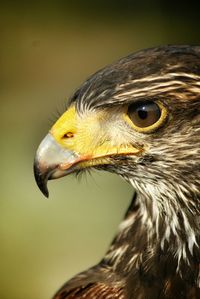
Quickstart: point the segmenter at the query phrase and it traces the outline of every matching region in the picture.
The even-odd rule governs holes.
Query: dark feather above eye
[[[190,75],[200,75],[200,67],[199,63],[200,55],[200,47],[196,46],[165,46],[156,48],[148,49],[132,54],[113,63],[100,70],[87,79],[74,94],[70,99],[70,103],[75,102],[78,109],[95,108],[112,105],[127,104],[134,100],[134,94],[137,94],[137,99],[141,99],[143,100],[153,96],[169,94],[170,89],[178,94],[183,95],[186,91],[190,97],[196,96],[193,89],[188,90],[189,87],[195,84],[196,78]],[[133,95],[131,95],[131,90],[133,91]],[[183,84],[188,82],[188,85]]]

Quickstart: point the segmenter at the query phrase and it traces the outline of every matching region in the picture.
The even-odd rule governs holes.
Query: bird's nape
[[[55,296],[56,299],[74,299],[78,298],[99,299],[115,298],[120,299],[173,299],[177,298],[194,299],[200,298],[200,232],[199,228],[200,216],[200,82],[200,46],[166,46],[144,50],[126,57],[94,74],[76,91],[69,101],[67,110],[57,121],[39,147],[35,160],[35,177],[38,185],[42,192],[47,195],[46,185],[48,180],[90,168],[101,169],[116,173],[129,182],[137,190],[131,204],[107,253],[98,265],[76,276],[64,285]]]

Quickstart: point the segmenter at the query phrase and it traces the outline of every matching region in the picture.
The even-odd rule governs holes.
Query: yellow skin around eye
[[[161,115],[158,121],[157,121],[153,124],[149,126],[143,128],[139,127],[133,123],[133,122],[129,117],[127,113],[125,114],[124,112],[124,120],[136,131],[142,133],[150,133],[154,131],[160,127],[162,126],[166,119],[168,115],[168,112],[165,106],[160,102],[156,102],[156,103],[159,107],[161,112]]]

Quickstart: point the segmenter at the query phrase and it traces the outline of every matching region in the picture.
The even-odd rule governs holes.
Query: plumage
[[[120,225],[117,234],[104,257],[98,265],[74,277],[60,289],[53,299],[73,299],[77,298],[102,299],[116,298],[121,299],[171,299],[175,298],[192,299],[200,298],[200,148],[200,46],[166,46],[141,51],[124,58],[92,75],[74,94],[69,101],[67,110],[56,123],[38,149],[35,160],[35,175],[38,185],[44,194],[48,195],[46,185],[48,180],[90,168],[101,169],[116,173],[131,184],[136,191],[124,219]]]
[[[79,299],[84,298],[97,298],[101,299],[110,298],[123,299],[124,297],[123,293],[123,289],[118,287],[114,285],[110,285],[99,282],[97,282],[93,284],[81,285],[80,287],[80,281],[78,286],[72,289],[67,287],[57,294],[54,298],[62,298],[66,298],[70,299],[79,298]]]

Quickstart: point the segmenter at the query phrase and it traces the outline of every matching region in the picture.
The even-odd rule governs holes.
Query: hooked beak
[[[36,182],[39,188],[43,194],[47,197],[49,196],[47,185],[48,180],[59,178],[64,176],[74,171],[76,164],[80,161],[80,157],[74,152],[63,147],[57,143],[53,136],[49,133],[43,140],[39,146],[34,160],[34,173]]]
[[[59,178],[78,170],[101,165],[112,164],[113,162],[112,157],[122,155],[139,155],[143,149],[135,146],[129,141],[128,143],[124,138],[124,132],[118,124],[117,125],[118,130],[115,130],[115,123],[114,121],[110,123],[110,113],[107,111],[101,111],[91,112],[85,115],[78,115],[74,106],[71,106],[57,121],[53,126],[50,131],[40,144],[34,161],[34,169],[35,179],[39,188],[46,197],[48,197],[48,193],[47,184],[48,180]],[[121,132],[122,139],[120,142],[119,133]],[[109,127],[114,128],[109,130],[107,125],[104,124],[109,124]],[[124,122],[123,114],[120,115]]]

